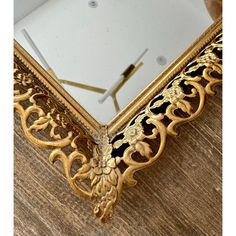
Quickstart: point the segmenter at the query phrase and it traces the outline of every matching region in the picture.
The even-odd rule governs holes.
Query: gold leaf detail
[[[152,149],[151,149],[149,144],[142,141],[138,141],[135,145],[135,149],[143,156],[150,157],[152,153]]]
[[[39,117],[39,119],[35,121],[33,125],[31,125],[30,130],[34,130],[38,131],[43,130],[47,128],[51,119],[50,117],[44,116],[43,117]]]
[[[201,47],[201,51],[182,69],[175,69],[173,78],[168,78],[169,83],[144,106],[141,111],[130,120],[123,129],[109,140],[106,126],[101,126],[99,137],[96,137],[96,141],[87,134],[87,127],[79,125],[69,109],[62,101],[64,97],[54,92],[54,88],[41,76],[35,76],[39,74],[30,63],[26,63],[22,60],[25,56],[20,53],[20,47],[15,51],[14,74],[14,107],[21,117],[22,126],[25,134],[31,142],[41,147],[51,150],[49,162],[62,161],[66,178],[73,191],[82,196],[95,202],[94,214],[104,222],[110,218],[116,205],[120,198],[124,184],[131,186],[137,183],[133,176],[135,172],[151,165],[161,156],[165,146],[167,135],[178,135],[175,129],[178,124],[193,120],[202,112],[207,95],[214,95],[214,86],[221,84],[222,68],[222,34],[219,27],[217,36],[214,30],[209,37],[215,37],[209,44]],[[45,139],[41,140],[34,131],[44,131],[46,135]],[[144,157],[142,162],[137,162],[134,157],[135,152]],[[84,187],[83,181],[90,181],[90,186]],[[80,166],[73,167],[78,161]],[[157,145],[150,145],[151,141]],[[185,115],[179,115],[179,111]]]

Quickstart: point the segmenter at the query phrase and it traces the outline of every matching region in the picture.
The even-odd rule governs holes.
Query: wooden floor
[[[221,146],[221,91],[219,87],[217,96],[208,99],[204,113],[196,120],[181,127],[179,137],[169,139],[163,156],[155,165],[145,170],[138,172],[136,176],[138,183],[135,187],[125,189],[122,200],[116,209],[113,219],[105,225],[99,223],[93,216],[93,205],[85,200],[75,196],[67,184],[59,166],[51,166],[47,159],[48,153],[30,144],[25,138],[21,129],[18,115],[15,116],[15,193],[14,197],[15,205],[15,236],[61,236],[94,235],[111,236],[136,235],[146,236],[153,235],[178,236],[221,235],[221,167],[222,163]]]

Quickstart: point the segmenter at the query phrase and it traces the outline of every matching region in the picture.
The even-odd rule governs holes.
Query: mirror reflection
[[[15,38],[61,85],[78,102],[96,119],[101,123],[107,123],[127,105],[147,86],[190,46],[213,22],[207,10],[204,0],[91,0],[15,0]]]

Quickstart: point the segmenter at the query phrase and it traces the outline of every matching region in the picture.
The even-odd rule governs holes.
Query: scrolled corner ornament
[[[62,161],[67,180],[73,191],[95,203],[94,214],[104,222],[111,217],[115,206],[121,197],[123,185],[132,186],[136,184],[134,173],[151,165],[160,157],[164,149],[168,135],[177,136],[176,126],[180,124],[194,119],[202,112],[207,95],[215,95],[214,86],[221,84],[222,70],[222,33],[218,33],[215,37],[185,68],[175,75],[162,91],[155,96],[144,108],[129,121],[127,125],[110,139],[105,126],[101,126],[99,137],[97,140],[87,134],[86,128],[78,124],[71,113],[69,108],[64,106],[60,101],[42,82],[39,78],[15,52],[14,75],[14,110],[20,114],[23,131],[29,140],[40,147],[50,149],[49,162]],[[80,162],[79,167],[73,168],[76,162]],[[89,187],[83,183],[89,181]]]

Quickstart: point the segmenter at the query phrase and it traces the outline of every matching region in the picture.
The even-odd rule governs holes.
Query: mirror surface
[[[99,0],[95,1],[81,0],[15,0],[15,38],[42,66],[57,78],[65,89],[77,101],[96,119],[101,123],[107,123],[130,102],[152,81],[188,48],[213,22],[209,15],[203,0]]]

